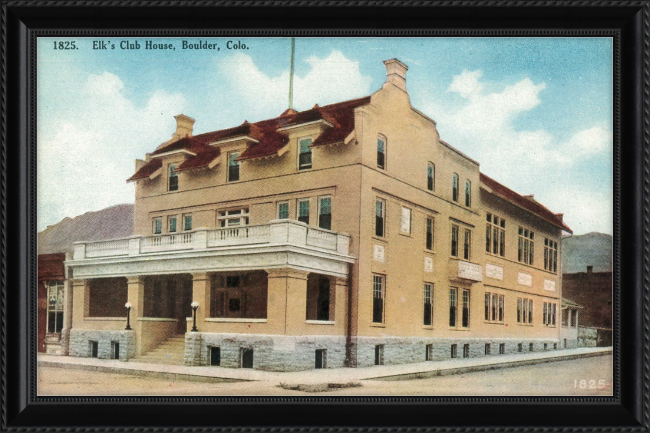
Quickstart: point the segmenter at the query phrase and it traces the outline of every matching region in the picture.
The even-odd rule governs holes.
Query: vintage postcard
[[[480,38],[326,38],[38,37],[37,46],[38,395],[195,395],[206,396],[241,395],[612,396],[612,345],[613,121],[613,39],[608,37]]]

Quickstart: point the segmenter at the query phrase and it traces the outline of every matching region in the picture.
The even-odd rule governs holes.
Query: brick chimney
[[[405,92],[407,92],[406,87],[406,71],[409,69],[406,65],[397,59],[392,59],[384,61],[387,73],[386,83],[390,83],[396,86]]]
[[[593,272],[593,267],[592,265],[588,265],[587,268],[587,274],[592,274]]]
[[[178,114],[180,115],[174,116],[176,120],[177,124],[176,132],[174,133],[173,138],[177,140],[183,138],[187,136],[191,137],[193,132],[193,126],[195,122],[195,119],[189,117],[183,114]]]

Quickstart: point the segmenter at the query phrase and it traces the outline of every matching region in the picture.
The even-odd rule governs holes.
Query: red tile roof
[[[544,206],[530,198],[527,198],[510,189],[484,174],[480,172],[480,181],[484,184],[496,195],[509,202],[527,210],[559,228],[573,234],[573,231],[564,223],[559,215],[554,213]]]
[[[62,280],[65,278],[63,261],[65,260],[65,253],[56,253],[52,254],[42,254],[38,255],[38,281],[49,280]]]
[[[209,145],[222,140],[243,137],[249,137],[257,141],[249,144],[237,160],[243,160],[274,155],[289,142],[287,135],[277,130],[281,128],[321,120],[325,121],[332,125],[325,128],[324,132],[313,142],[312,146],[326,145],[342,141],[354,130],[354,108],[370,103],[370,96],[357,99],[329,105],[323,107],[315,106],[311,109],[300,112],[290,109],[275,118],[253,123],[245,122],[237,127],[206,133],[191,137],[187,137],[161,146],[154,151],[154,155],[185,149],[197,155],[188,157],[175,171],[180,171],[205,167],[220,154],[219,147]],[[159,158],[153,158],[139,169],[128,181],[144,179],[148,177],[163,165]]]

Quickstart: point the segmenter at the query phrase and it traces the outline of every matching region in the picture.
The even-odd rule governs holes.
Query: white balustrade
[[[270,238],[270,229],[269,225],[260,225],[256,226],[245,226],[222,228],[208,231],[207,247],[213,247],[239,245],[262,243],[268,243]]]
[[[309,227],[307,233],[307,240],[306,245],[314,247],[335,250],[337,249],[337,234],[318,229]]]
[[[107,257],[123,255],[127,255],[129,252],[129,239],[119,239],[115,240],[93,242],[85,244],[85,258],[103,257]]]
[[[152,236],[143,238],[143,241],[141,245],[141,253],[152,252],[167,251],[187,249],[192,249],[193,237],[192,231],[187,233],[183,233],[167,235]]]

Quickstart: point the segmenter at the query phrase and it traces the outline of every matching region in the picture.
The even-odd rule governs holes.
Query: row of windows
[[[179,230],[178,223],[179,215],[171,215],[167,217],[167,231],[170,233],[174,233],[181,230]],[[152,230],[153,234],[161,234],[163,225],[163,217],[154,217],[152,224]],[[187,231],[192,230],[192,214],[182,214],[182,231]]]
[[[449,290],[449,327],[470,328],[470,290],[452,287]],[[386,276],[381,274],[373,274],[373,323],[385,323]],[[505,316],[505,295],[495,293],[485,292],[484,318],[485,322],[503,323]],[[424,283],[423,290],[423,326],[432,326],[434,313],[433,306],[433,299],[434,285],[430,283]],[[517,298],[517,323],[524,324],[533,324],[533,299]],[[556,326],[557,303],[543,302],[543,317],[542,324],[546,326]]]
[[[318,198],[318,227],[329,230],[331,230],[332,205],[330,196],[322,196]],[[308,224],[310,223],[310,198],[302,198],[296,200],[296,219],[301,222]],[[288,201],[282,201],[277,203],[277,219],[289,219],[290,213],[289,207],[291,203]]]
[[[486,215],[486,252],[493,255],[504,257],[505,255],[506,244],[505,240],[506,220],[499,216],[488,213]],[[520,226],[518,229],[518,253],[517,257],[519,262],[530,265],[534,265],[534,255],[535,235],[534,231],[528,229]],[[544,238],[544,269],[551,272],[557,273],[557,242],[547,238]]]

